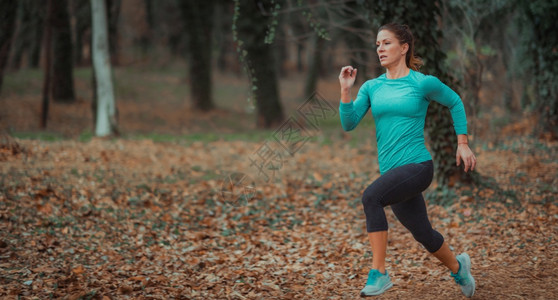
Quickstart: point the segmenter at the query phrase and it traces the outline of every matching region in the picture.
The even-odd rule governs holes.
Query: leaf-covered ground
[[[153,142],[149,140],[93,140],[87,142],[16,140],[17,144],[3,143],[0,154],[0,297],[31,299],[65,298],[70,299],[356,299],[372,263],[360,199],[363,189],[378,176],[374,147],[364,143],[353,147],[339,139],[329,142],[312,141],[283,163],[269,183],[264,182],[251,170],[249,158],[263,141],[195,141]],[[478,171],[486,181],[474,186],[457,186],[452,190],[429,190],[429,213],[432,223],[446,238],[456,253],[466,251],[471,256],[477,285],[476,299],[551,299],[557,296],[558,238],[558,144],[526,138],[513,138],[496,145],[477,145]],[[377,299],[458,299],[463,297],[446,270],[416,242],[396,220],[388,207],[389,234],[388,265],[395,286]],[[232,171],[245,173],[255,180],[253,193],[243,203],[231,201],[222,192],[223,182]],[[446,207],[433,204],[442,197],[455,203]]]

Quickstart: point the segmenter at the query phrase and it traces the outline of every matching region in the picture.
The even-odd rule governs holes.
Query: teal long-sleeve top
[[[355,100],[349,103],[340,103],[339,111],[342,126],[345,131],[349,131],[355,128],[370,108],[376,127],[376,136],[378,151],[378,158],[380,173],[382,174],[394,168],[411,163],[418,163],[433,159],[425,146],[424,130],[426,113],[430,101],[436,101],[450,109],[456,134],[467,134],[467,122],[464,106],[459,96],[451,89],[434,76],[425,75],[419,72],[411,70],[407,76],[396,79],[388,79],[385,74],[364,83],[361,87]]]

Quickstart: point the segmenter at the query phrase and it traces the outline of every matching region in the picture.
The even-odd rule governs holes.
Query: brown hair
[[[405,25],[401,25],[396,23],[390,23],[384,25],[379,28],[378,32],[383,30],[387,30],[393,33],[401,44],[408,44],[409,48],[406,54],[406,59],[405,59],[407,67],[408,67],[416,71],[423,65],[422,59],[414,55],[414,38],[409,26]]]

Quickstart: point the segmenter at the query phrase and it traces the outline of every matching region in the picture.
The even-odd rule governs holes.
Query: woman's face
[[[385,30],[381,30],[378,34],[376,44],[377,48],[377,52],[380,62],[381,66],[387,68],[391,66],[399,64],[402,59],[403,65],[405,62],[405,56],[408,49],[408,44],[401,45],[399,41],[396,37],[391,31]]]

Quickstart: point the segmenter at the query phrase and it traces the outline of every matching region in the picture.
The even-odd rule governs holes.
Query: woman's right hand
[[[352,67],[353,66],[346,66],[341,69],[341,71],[339,77],[339,78],[340,83],[342,91],[343,89],[347,90],[351,88],[354,84],[356,77],[357,73],[357,69]]]

